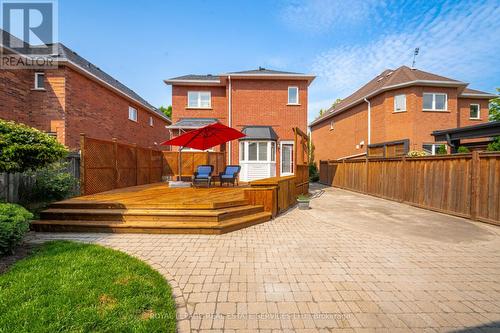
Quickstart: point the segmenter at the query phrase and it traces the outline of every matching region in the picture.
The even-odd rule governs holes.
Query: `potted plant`
[[[304,210],[306,210],[310,208],[309,206],[310,198],[308,195],[300,194],[302,195],[297,196],[297,200],[299,209]]]

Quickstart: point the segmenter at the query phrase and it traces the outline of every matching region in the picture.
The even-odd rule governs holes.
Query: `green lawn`
[[[175,304],[172,298],[170,288],[162,276],[144,263],[123,253],[99,246],[69,242],[57,241],[44,244],[29,257],[17,262],[5,273],[0,276],[0,332],[163,332],[175,332]]]

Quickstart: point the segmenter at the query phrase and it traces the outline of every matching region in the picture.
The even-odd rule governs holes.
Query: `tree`
[[[500,121],[500,97],[498,97],[496,98],[491,100],[489,106],[489,120],[492,121]],[[500,88],[497,88],[497,92],[500,93]]]
[[[342,100],[343,99],[337,98],[332,104],[330,108],[329,109],[325,109],[321,108],[319,111],[319,115],[316,117],[318,118],[324,115],[327,111],[336,107]]]
[[[172,106],[170,105],[167,107],[161,106],[158,108],[163,114],[169,118],[171,118],[172,114]]]
[[[57,142],[55,138],[45,133],[38,130],[22,124],[16,124],[15,122],[0,120],[0,172],[5,172],[12,173],[38,169],[60,160],[67,155],[67,149],[61,144]]]

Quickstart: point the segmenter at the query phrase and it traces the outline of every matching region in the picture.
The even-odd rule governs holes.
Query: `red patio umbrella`
[[[193,130],[174,138],[161,143],[161,145],[165,145],[180,146],[179,157],[179,181],[182,172],[181,155],[183,148],[187,147],[200,150],[205,150],[213,147],[246,136],[242,132],[217,122],[201,128]]]

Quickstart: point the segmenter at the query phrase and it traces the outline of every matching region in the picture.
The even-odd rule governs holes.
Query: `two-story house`
[[[171,124],[170,119],[164,115],[135,92],[63,44],[58,43],[55,48],[58,53],[49,55],[56,66],[49,68],[38,69],[14,68],[8,69],[0,68],[0,118],[26,124],[56,136],[58,141],[73,150],[80,149],[80,134],[84,133],[90,137],[110,140],[115,137],[119,142],[134,143],[140,146],[162,148],[159,144],[169,138],[169,132],[165,127]],[[0,45],[3,51],[8,51],[6,47]],[[8,33],[0,30],[3,35]]]
[[[436,130],[466,126],[488,121],[488,100],[497,96],[495,95],[467,88],[467,83],[408,67],[403,66],[393,70],[386,70],[312,122],[310,128],[315,149],[315,160],[321,160],[362,157],[366,155],[368,146],[378,146],[395,142],[404,142],[405,149],[398,151],[400,155],[412,150],[426,151],[430,154],[435,154],[439,146],[447,142],[436,143],[431,133]]]
[[[247,135],[238,142],[229,142],[226,147],[227,164],[241,164],[240,180],[245,181],[283,175],[294,174],[293,165],[294,140],[293,128],[297,127],[306,132],[307,126],[307,111],[308,87],[315,77],[311,75],[258,68],[260,69],[226,73],[218,75],[187,75],[164,80],[167,84],[172,85],[172,125],[167,127],[171,130],[171,135],[176,136],[182,133],[217,121],[221,123],[239,130]]]

